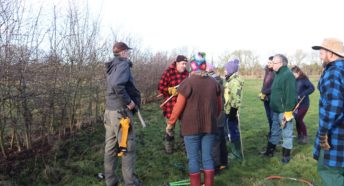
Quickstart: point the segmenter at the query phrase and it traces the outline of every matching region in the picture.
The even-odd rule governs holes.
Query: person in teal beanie
[[[214,186],[214,181],[215,169],[212,154],[212,148],[214,143],[216,130],[217,130],[217,119],[222,109],[221,92],[221,88],[214,78],[210,77],[206,71],[206,64],[205,53],[199,52],[192,57],[190,61],[190,66],[192,70],[190,77],[184,80],[181,84],[178,90],[178,96],[177,101],[173,109],[172,114],[168,122],[167,121],[166,133],[170,133],[172,131],[177,120],[180,119],[181,123],[181,133],[183,137],[186,149],[188,161],[188,169],[191,186],[201,186],[201,169],[204,174],[204,186]]]

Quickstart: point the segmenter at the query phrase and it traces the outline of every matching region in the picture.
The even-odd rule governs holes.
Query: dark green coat
[[[273,112],[279,113],[283,113],[288,111],[292,111],[297,102],[296,81],[294,76],[287,66],[283,66],[276,72],[271,89],[270,106]]]

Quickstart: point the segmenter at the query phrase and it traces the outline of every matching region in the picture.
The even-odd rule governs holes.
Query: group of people
[[[272,157],[276,148],[276,146],[280,141],[282,135],[282,163],[288,163],[291,158],[291,150],[293,146],[293,124],[292,119],[295,118],[296,122],[297,134],[298,132],[297,141],[300,144],[304,144],[308,143],[308,139],[306,126],[303,120],[305,115],[307,112],[310,105],[309,96],[314,90],[314,86],[302,70],[297,66],[293,66],[290,70],[288,67],[288,60],[283,54],[277,54],[277,55],[269,57],[269,61],[265,68],[265,74],[262,88],[259,97],[264,102],[264,106],[269,125],[268,142],[266,149],[262,154],[266,156]]]
[[[204,185],[213,186],[215,171],[228,166],[228,155],[226,141],[230,141],[231,156],[242,161],[243,157],[239,118],[239,113],[244,82],[238,73],[239,67],[239,59],[233,59],[224,65],[225,75],[223,79],[214,72],[214,67],[206,62],[205,53],[199,51],[189,59],[180,54],[164,72],[159,83],[158,89],[167,101],[162,107],[166,123],[165,146],[166,153],[171,154],[175,149],[174,129],[177,122],[180,127],[180,135],[184,143],[187,156],[190,182],[191,186],[201,186],[201,172],[204,173]],[[280,53],[270,57],[266,67],[262,90],[259,96],[263,102],[269,124],[268,141],[266,149],[262,154],[269,157],[273,156],[277,145],[281,142],[282,150],[282,163],[288,163],[291,159],[291,150],[293,146],[293,119],[295,118],[299,144],[307,144],[309,140],[306,126],[303,120],[310,106],[309,95],[314,91],[314,87],[305,74],[299,67],[295,66],[289,69],[287,58]],[[344,185],[344,137],[344,97],[342,93],[344,89],[344,47],[341,40],[330,38],[324,40],[321,45],[312,47],[316,50],[320,50],[320,57],[324,68],[318,86],[320,92],[319,109],[319,128],[315,140],[313,156],[318,162],[318,172],[323,181],[324,185]],[[128,53],[131,48],[122,42],[116,42],[113,47],[114,59],[106,64],[107,70],[107,82],[108,86],[104,119],[106,128],[104,161],[106,185],[117,185],[120,178],[114,173],[119,151],[124,151],[118,144],[124,130],[121,126],[122,117],[126,117],[132,120],[132,116],[140,105],[140,92],[136,89],[130,68],[131,64],[128,58]],[[135,173],[135,164],[136,154],[134,126],[131,124],[127,134],[127,146],[125,150],[125,155],[121,157],[122,161],[122,174],[125,185],[143,185]],[[186,70],[188,65],[191,70]]]
[[[225,71],[226,77],[224,80],[214,72],[214,67],[210,64],[206,62],[205,53],[199,52],[192,57],[189,63],[190,69],[189,76],[176,81],[177,74],[187,73],[186,67],[183,72],[177,70],[180,65],[189,61],[185,56],[178,56],[172,64],[163,74],[159,84],[159,91],[168,99],[172,96],[176,96],[175,100],[171,99],[170,103],[163,106],[162,109],[167,121],[166,134],[166,141],[173,139],[175,126],[178,120],[180,121],[180,131],[184,142],[187,155],[189,162],[189,173],[191,185],[199,185],[201,182],[201,168],[204,172],[204,179],[205,185],[213,185],[214,176],[216,170],[225,169],[228,165],[228,156],[226,144],[226,135],[231,142],[232,150],[233,155],[238,158],[242,158],[241,144],[238,119],[238,110],[241,104],[241,94],[243,86],[243,79],[238,75],[239,63],[238,59],[230,60],[225,66]],[[165,151],[170,154],[173,150],[173,143],[165,143]],[[202,161],[202,168],[198,163]],[[182,62],[178,59],[184,59]],[[176,86],[175,82],[178,82]]]

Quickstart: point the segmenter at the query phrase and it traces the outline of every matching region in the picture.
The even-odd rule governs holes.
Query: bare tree
[[[299,49],[295,51],[294,55],[290,56],[289,55],[289,59],[290,65],[296,65],[300,67],[307,62],[305,61],[307,58],[307,54],[305,53],[300,49]]]

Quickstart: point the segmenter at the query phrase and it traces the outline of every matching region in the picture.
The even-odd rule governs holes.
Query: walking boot
[[[276,145],[275,145],[270,142],[268,142],[267,146],[266,151],[261,154],[268,157],[273,157],[274,152],[276,149]]]
[[[213,170],[204,170],[204,185],[207,186],[213,186],[214,184],[214,179],[215,171]]]
[[[197,173],[191,173],[189,174],[190,182],[190,186],[200,186],[201,184],[201,177],[199,172]]]
[[[297,143],[300,144],[302,143],[303,136],[302,135],[298,135],[297,138]]]
[[[285,164],[289,162],[291,158],[290,153],[291,149],[289,149],[283,148],[282,155],[283,153],[283,157],[281,161],[283,162],[281,163],[285,163]]]
[[[309,143],[308,136],[303,136],[303,138],[301,142],[303,144],[308,144]]]

